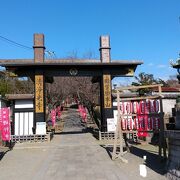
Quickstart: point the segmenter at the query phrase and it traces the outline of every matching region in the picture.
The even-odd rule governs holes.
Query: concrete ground
[[[116,161],[112,161],[109,155],[110,148],[99,144],[99,142],[91,135],[93,134],[87,132],[85,126],[81,122],[76,109],[69,109],[67,113],[65,113],[64,119],[65,123],[63,132],[54,136],[54,137],[50,143],[45,142],[43,143],[26,143],[16,144],[12,150],[7,152],[0,161],[0,180],[53,180],[57,179],[62,180],[129,180],[138,180],[143,179],[139,174],[139,164],[143,163],[142,156],[147,154],[147,176],[145,179],[150,180],[156,179],[161,180],[166,179],[161,170],[161,165],[157,163],[157,159],[156,155],[152,156],[150,151],[148,152],[136,147],[133,148],[132,153],[129,153],[124,156],[130,162],[126,163],[122,163],[118,158]]]

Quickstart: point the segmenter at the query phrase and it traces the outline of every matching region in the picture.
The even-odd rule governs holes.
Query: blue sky
[[[55,51],[57,57],[61,58],[69,56],[73,52],[77,52],[78,57],[82,57],[91,51],[95,58],[99,58],[99,36],[109,34],[111,39],[111,58],[117,60],[141,60],[145,63],[137,68],[136,75],[140,72],[152,73],[157,78],[167,79],[171,75],[176,74],[176,70],[171,68],[169,62],[170,58],[176,60],[180,51],[180,23],[179,19],[180,13],[180,0],[19,0],[13,1],[7,0],[0,3],[0,35],[20,43],[31,47],[33,44],[33,33],[45,33],[45,42],[47,50]],[[33,51],[22,49],[11,45],[1,40],[0,41],[0,59],[6,58],[33,58]]]

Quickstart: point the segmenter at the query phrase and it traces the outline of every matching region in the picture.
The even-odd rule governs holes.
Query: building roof
[[[97,59],[44,59],[46,60],[42,63],[35,63],[33,59],[0,59],[0,65],[5,67],[12,66],[16,67],[17,66],[48,66],[46,65],[51,66],[56,65],[60,66],[67,65],[87,65],[85,66],[99,65],[104,66],[104,65],[108,66],[115,65],[139,65],[143,64],[143,61],[133,60],[113,60],[109,63],[101,62],[101,60]]]
[[[101,62],[100,60],[86,59],[47,59],[42,63],[35,63],[33,59],[8,59],[4,60],[0,60],[0,66],[4,67],[8,70],[18,75],[19,76],[28,76],[32,78],[33,78],[35,70],[36,71],[43,71],[47,77],[62,76],[69,76],[70,74],[70,70],[72,69],[76,69],[78,73],[77,75],[80,76],[101,76],[103,72],[109,71],[108,72],[113,76],[133,76],[137,66],[143,64],[143,62],[142,61],[132,60],[133,61],[125,60],[113,60],[109,63],[105,62]]]
[[[18,100],[29,99],[33,99],[34,98],[34,94],[7,94],[5,95],[8,100]]]
[[[180,92],[180,89],[175,87],[160,87],[162,88],[162,92]],[[153,88],[153,91],[156,92],[158,91],[158,88]]]
[[[170,87],[161,87],[162,89],[162,98],[165,99],[176,99],[179,95],[180,97],[180,90],[178,88]],[[120,97],[123,98],[128,98],[137,97],[139,96],[138,92],[124,91],[123,93],[123,90],[120,94]],[[153,88],[152,96],[153,95],[158,95],[158,88],[154,87],[156,88]],[[112,94],[113,98],[115,98],[118,96],[116,95],[118,94],[114,93]]]

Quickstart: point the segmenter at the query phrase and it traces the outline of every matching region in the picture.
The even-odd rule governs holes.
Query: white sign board
[[[116,107],[117,107],[117,102],[113,102],[113,106]]]
[[[116,123],[114,118],[107,118],[107,131],[110,132],[115,132],[116,128]]]
[[[118,115],[118,110],[113,110],[114,120],[115,118],[115,123],[117,123]]]
[[[36,122],[36,134],[41,135],[45,135],[46,133],[46,122]]]
[[[107,128],[108,132],[115,132],[116,128],[117,121],[118,111],[116,110],[113,111],[114,118],[108,118],[107,121]]]

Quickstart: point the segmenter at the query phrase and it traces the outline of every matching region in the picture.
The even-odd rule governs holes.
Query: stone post
[[[176,114],[175,125],[175,129],[180,130],[180,98],[179,95],[176,101]]]
[[[44,35],[42,34],[34,34],[34,47],[33,45],[34,51],[34,62],[37,63],[43,63],[44,61],[44,49],[45,51],[44,42]]]

